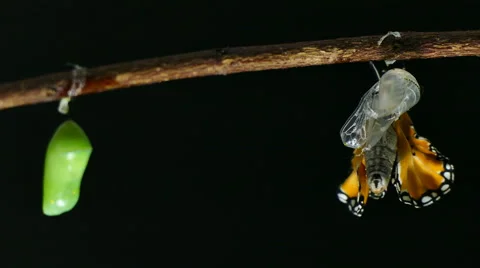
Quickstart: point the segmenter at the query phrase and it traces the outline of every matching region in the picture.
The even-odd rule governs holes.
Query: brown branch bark
[[[439,32],[402,32],[402,37],[398,39],[391,36],[385,39],[379,47],[377,43],[382,36],[368,36],[274,45],[242,47],[209,50],[111,65],[89,69],[85,85],[79,95],[98,93],[106,91],[173,80],[216,75],[224,75],[243,72],[332,64],[374,61],[390,59],[401,60],[469,56],[480,56],[480,30],[475,31]],[[72,81],[72,72],[62,72],[0,85],[0,110],[14,107],[58,100],[66,96]]]

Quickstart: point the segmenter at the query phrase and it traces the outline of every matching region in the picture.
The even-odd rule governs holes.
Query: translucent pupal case
[[[349,118],[340,131],[341,139],[345,146],[355,149],[362,147],[366,150],[371,149],[381,138],[390,125],[400,117],[404,113],[413,107],[420,100],[420,88],[418,83],[414,76],[408,72],[402,69],[393,69],[388,71],[365,93],[355,111]]]

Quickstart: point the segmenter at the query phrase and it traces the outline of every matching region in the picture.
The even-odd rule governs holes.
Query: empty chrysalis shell
[[[71,120],[68,120],[58,127],[49,144],[47,149],[44,169],[43,188],[43,213],[48,216],[56,216],[69,211],[74,208],[79,199],[82,178],[92,152],[92,146],[87,136],[80,126]]]
[[[393,122],[399,119],[402,114],[406,112],[419,102],[420,96],[420,87],[414,76],[408,72],[402,69],[391,69],[381,76],[379,81],[372,86],[363,96],[354,112],[349,118],[340,131],[341,138],[345,146],[355,149],[362,147],[368,150],[372,148],[383,136]]]

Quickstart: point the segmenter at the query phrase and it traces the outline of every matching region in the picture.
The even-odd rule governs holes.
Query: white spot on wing
[[[423,204],[424,203],[425,204],[430,202],[432,201],[432,197],[428,196],[423,196],[421,200]]]
[[[343,193],[338,193],[337,196],[339,200],[343,203],[347,203],[348,197]]]

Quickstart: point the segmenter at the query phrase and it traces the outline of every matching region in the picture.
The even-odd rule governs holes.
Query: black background
[[[478,124],[480,57],[407,61],[406,66],[424,88],[422,100],[409,112],[419,134],[430,139],[441,152],[450,158],[456,169],[456,187],[443,200],[428,208],[417,209],[401,204],[392,188],[383,201],[370,201],[362,218],[355,218],[336,198],[337,187],[350,172],[351,149],[342,146],[338,131],[376,78],[367,63],[360,63],[247,73],[176,81],[76,98],[72,103],[70,116],[85,129],[95,149],[83,179],[81,199],[72,211],[58,217],[43,216],[41,209],[43,160],[47,144],[54,131],[66,118],[56,112],[57,102],[10,109],[0,112],[1,163],[0,184],[1,267],[228,267],[331,267],[399,264],[426,267],[449,262],[459,267],[473,266],[480,220],[478,216]],[[439,1],[411,3],[396,1],[345,2],[327,1],[280,1],[265,3],[258,1],[61,1],[5,1],[0,9],[2,81],[7,82],[53,72],[70,70],[66,63],[71,62],[87,67],[214,48],[296,42],[385,33],[389,31],[443,31],[480,29],[478,4],[456,1],[447,6]]]

